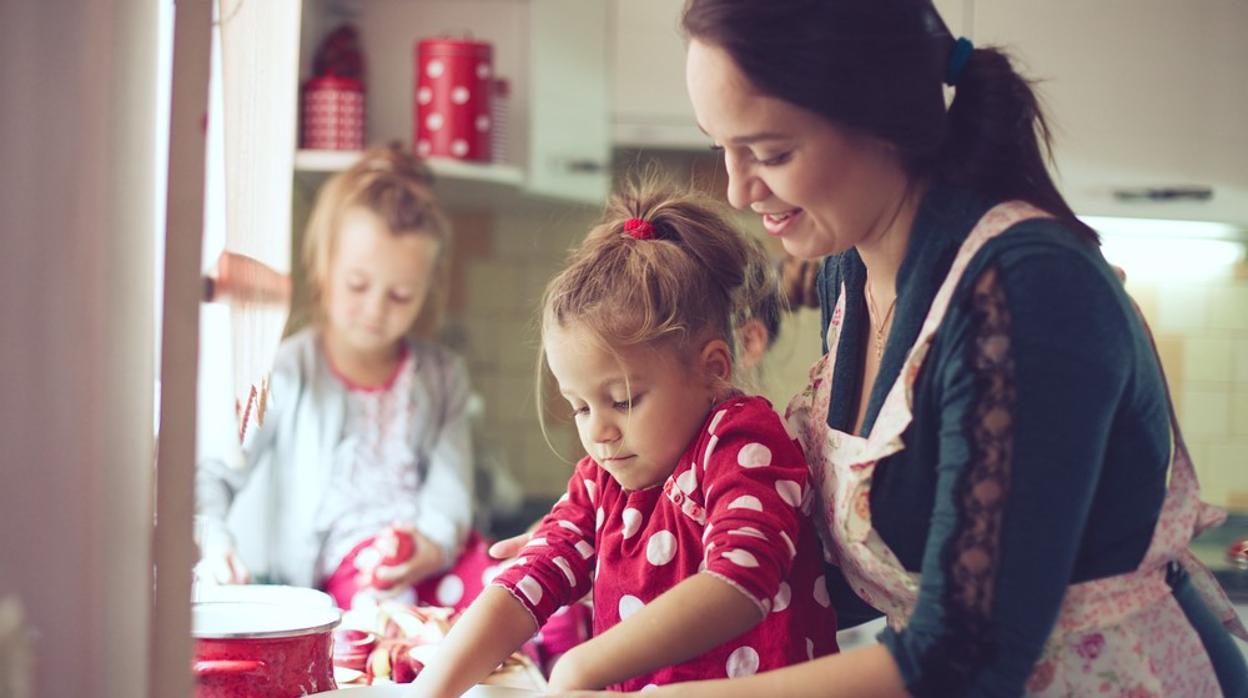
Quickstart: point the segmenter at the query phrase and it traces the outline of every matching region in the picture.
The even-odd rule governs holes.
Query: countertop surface
[[[1237,513],[1229,515],[1227,521],[1221,526],[1206,531],[1192,543],[1191,548],[1194,555],[1212,570],[1234,603],[1240,606],[1248,605],[1248,569],[1235,567],[1226,557],[1226,552],[1231,543],[1248,535],[1248,514]]]

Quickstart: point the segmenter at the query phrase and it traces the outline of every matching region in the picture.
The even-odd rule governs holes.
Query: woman
[[[879,644],[749,678],[662,688],[646,696],[1084,695],[1191,696],[1248,694],[1248,670],[1227,628],[1248,639],[1217,584],[1185,550],[1193,535],[1221,515],[1202,504],[1148,330],[1098,249],[1096,233],[1077,220],[1046,172],[1047,133],[1031,88],[1002,53],[953,39],[930,4],[916,0],[689,0],[682,23],[688,36],[687,83],[699,124],[724,152],[731,204],[760,213],[765,227],[797,258],[827,257],[820,278],[827,355],[812,368],[810,385],[789,407],[790,423],[804,445],[819,489],[814,510],[830,558],[829,589],[845,626],[883,612],[890,622]],[[941,81],[955,88],[947,110]]]

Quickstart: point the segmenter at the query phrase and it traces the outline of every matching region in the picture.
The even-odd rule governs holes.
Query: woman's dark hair
[[[1056,216],[1081,237],[1096,242],[1096,232],[1076,218],[1049,175],[1050,133],[1030,82],[1015,71],[1008,55],[996,48],[975,48],[957,79],[954,98],[946,112],[942,86],[955,41],[929,0],[687,0],[681,24],[687,36],[724,49],[758,90],[818,114],[839,125],[896,145],[912,176],[933,176],[974,190],[994,201],[1021,199]]]

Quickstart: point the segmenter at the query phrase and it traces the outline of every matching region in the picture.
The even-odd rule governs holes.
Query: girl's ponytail
[[[762,246],[754,243],[732,225],[722,205],[704,196],[686,192],[677,193],[653,175],[627,183],[608,203],[602,222],[591,231],[583,243],[573,251],[568,267],[548,285],[543,305],[543,324],[564,326],[572,322],[583,324],[610,346],[667,343],[684,348],[711,338],[721,338],[733,347],[735,326],[776,282]]]

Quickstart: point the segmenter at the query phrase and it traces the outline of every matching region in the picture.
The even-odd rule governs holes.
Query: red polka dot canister
[[[449,38],[429,38],[417,43],[414,106],[414,141],[417,154],[423,157],[445,157],[466,160],[488,162],[492,159],[491,144],[492,123],[491,102],[493,87],[492,44],[476,40]]]
[[[311,78],[302,86],[302,124],[300,146],[305,149],[356,150],[363,148],[364,142],[365,99],[363,83],[356,79],[329,75]]]

